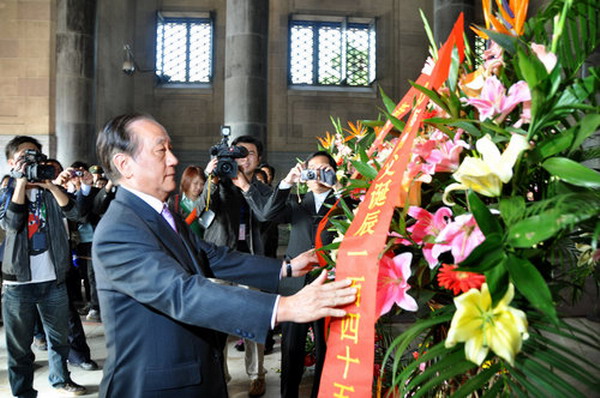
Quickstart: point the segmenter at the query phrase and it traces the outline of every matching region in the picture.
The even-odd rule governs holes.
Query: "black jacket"
[[[248,246],[252,254],[264,254],[264,245],[261,235],[261,222],[266,221],[263,215],[263,209],[273,190],[268,186],[256,180],[251,181],[250,189],[244,193],[229,180],[225,180],[215,184],[207,182],[201,195],[198,206],[204,209],[210,191],[209,209],[216,213],[212,224],[205,229],[204,239],[208,242],[221,246],[226,246],[232,249],[236,249],[238,239],[240,220],[240,208],[245,202],[250,209],[249,224],[249,239]]]
[[[286,255],[292,258],[314,247],[317,228],[322,219],[327,213],[332,205],[336,202],[336,198],[332,190],[317,213],[315,209],[314,195],[311,191],[302,196],[300,202],[295,195],[290,195],[291,189],[282,189],[276,188],[262,210],[262,214],[267,220],[291,224],[291,230]],[[280,292],[284,294],[293,294],[302,288],[306,281],[306,276],[295,278],[284,278],[280,284]],[[322,236],[323,244],[331,243],[335,236],[332,232],[325,230]]]

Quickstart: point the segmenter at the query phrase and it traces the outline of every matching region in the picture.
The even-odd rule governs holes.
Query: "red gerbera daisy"
[[[485,282],[485,276],[477,273],[460,271],[453,271],[459,266],[443,263],[437,276],[439,285],[449,290],[452,290],[454,295],[457,295],[462,292],[464,293],[473,288],[480,289],[481,285]]]

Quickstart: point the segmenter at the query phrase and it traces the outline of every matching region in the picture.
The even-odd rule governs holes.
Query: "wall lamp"
[[[124,55],[124,60],[122,66],[122,71],[126,74],[130,76],[134,74],[137,71],[142,73],[155,72],[155,69],[141,69],[135,60],[135,57],[130,45],[126,43],[123,47]]]

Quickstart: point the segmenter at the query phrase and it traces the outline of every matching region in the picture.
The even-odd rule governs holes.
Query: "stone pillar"
[[[226,21],[225,66],[224,91],[224,123],[232,127],[232,137],[243,135],[251,135],[261,140],[266,147],[267,103],[267,86],[268,0],[227,0]]]
[[[473,39],[473,35],[471,29],[468,28],[474,21],[474,0],[434,0],[434,17],[433,28],[435,41],[438,46],[444,43],[453,27],[456,20],[461,12],[464,12],[464,21],[465,31],[472,45]]]
[[[96,0],[57,0],[56,63],[56,131],[57,159],[66,167],[76,160],[93,161],[95,157],[95,134],[94,107],[95,103],[94,92],[94,75],[95,55],[94,37]]]

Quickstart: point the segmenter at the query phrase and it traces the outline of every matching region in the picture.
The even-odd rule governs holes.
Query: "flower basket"
[[[597,102],[600,69],[583,65],[599,44],[598,26],[600,10],[593,1],[552,0],[543,11],[527,19],[528,0],[483,1],[486,26],[473,28],[486,43],[485,53],[476,55],[462,39],[462,31],[455,31],[440,49],[431,43],[431,55],[413,89],[398,104],[381,92],[384,105],[380,119],[343,124],[332,118],[335,132],[319,139],[320,149],[329,151],[338,162],[338,180],[344,183],[343,194],[361,202],[356,211],[344,207],[329,220],[341,237],[337,242],[320,248],[325,266],[346,278],[346,261],[355,253],[368,255],[357,237],[367,239],[377,234],[377,225],[384,224],[386,235],[376,256],[354,263],[378,274],[372,293],[367,289],[368,279],[354,278],[364,300],[362,308],[353,307],[348,311],[356,320],[360,311],[375,312],[375,319],[387,313],[414,312],[419,319],[405,331],[389,340],[384,355],[374,355],[379,374],[373,378],[372,392],[378,396],[585,396],[586,391],[600,391],[598,364],[575,354],[569,344],[600,351],[598,332],[561,318],[557,310],[564,288],[579,290],[588,277],[598,285],[600,218],[600,173],[589,164],[600,159],[600,147],[585,144],[600,126],[600,109]],[[359,381],[352,385],[347,375],[374,358],[366,354],[363,361],[350,361],[350,348],[361,351],[343,339],[351,325],[347,319],[333,325],[325,367],[336,365],[340,372],[321,383],[321,394],[340,392],[350,396],[361,388]],[[369,226],[369,214],[391,205],[389,216]],[[366,346],[374,341],[368,326],[357,330]],[[342,347],[348,355],[345,363],[337,364]]]

